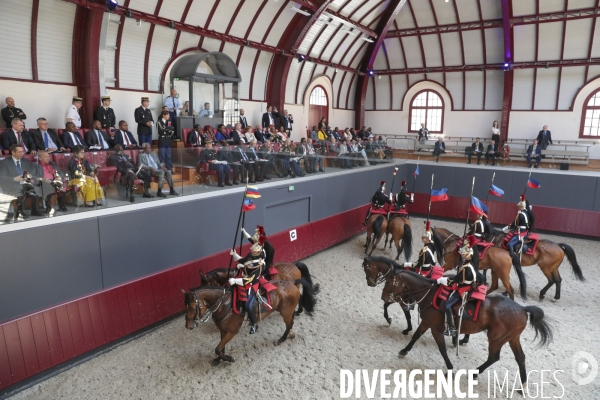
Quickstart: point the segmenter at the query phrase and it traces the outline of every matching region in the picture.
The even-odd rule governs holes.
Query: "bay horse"
[[[403,266],[391,260],[384,257],[368,257],[363,260],[363,268],[365,273],[368,286],[375,287],[379,284],[385,281],[387,276],[392,274],[396,270],[404,269]],[[411,317],[410,312],[407,307],[403,307],[402,309],[406,318],[407,324],[407,328],[401,332],[404,335],[408,335],[412,328]],[[393,320],[388,315],[388,307],[394,303],[387,301],[382,294],[382,299],[384,302],[384,317],[390,326]]]
[[[201,322],[205,322],[211,316],[221,335],[221,339],[215,350],[216,357],[212,363],[214,367],[222,361],[234,362],[233,357],[225,354],[225,345],[237,334],[245,319],[245,313],[236,314],[233,310],[233,289],[215,286],[204,286],[199,288],[191,289],[189,293],[182,289],[185,299],[185,327],[191,331]],[[295,281],[270,281],[278,288],[270,293],[272,309],[261,311],[257,318],[259,322],[275,311],[279,312],[284,320],[286,328],[282,336],[277,340],[276,345],[283,343],[289,337],[294,339],[295,335],[291,331],[293,324],[295,307],[301,302],[307,314],[312,317],[316,302],[311,286],[303,278]],[[300,296],[300,291],[296,285],[303,286],[304,295]]]
[[[477,321],[463,320],[460,327],[460,333],[471,334],[486,331],[488,340],[488,359],[477,368],[479,374],[499,360],[502,347],[508,342],[512,350],[518,365],[522,384],[526,386],[527,374],[525,366],[525,355],[522,349],[520,339],[522,333],[526,327],[528,319],[536,334],[534,340],[539,338],[540,346],[547,346],[552,342],[553,332],[541,308],[534,306],[523,307],[512,300],[500,295],[491,295],[481,304]],[[421,322],[407,346],[399,352],[399,356],[406,356],[420,337],[430,329],[449,371],[454,367],[448,357],[443,333],[445,329],[445,313],[432,307],[432,302],[438,286],[436,282],[412,272],[404,271],[395,271],[394,275],[386,277],[386,288],[389,288],[391,300],[406,303],[412,298],[416,299],[413,304],[418,305]],[[455,315],[455,323],[458,328],[457,318]],[[458,309],[459,303],[454,308]]]
[[[514,300],[514,291],[510,282],[510,273],[512,265],[512,260],[510,256],[506,251],[493,247],[487,249],[484,258],[479,260],[478,269],[485,272],[488,268],[492,270],[492,284],[488,289],[488,294],[498,289],[498,279],[499,277],[506,289],[508,296]],[[443,228],[437,228],[433,227],[433,239],[436,246],[441,246],[444,250],[443,256],[444,264],[444,270],[448,271],[456,268],[460,261],[459,255],[455,253],[457,241],[461,238],[459,236]],[[519,288],[521,296],[523,300],[527,300],[526,278],[521,270],[515,268],[520,282]]]
[[[382,237],[384,232],[386,232],[388,224],[387,217],[381,214],[372,214],[367,221],[367,235],[365,247],[365,257],[370,256],[375,249]],[[369,248],[372,243],[372,247],[369,253]]]
[[[269,280],[277,280],[294,281],[300,279],[304,279],[312,289],[315,294],[318,294],[320,288],[318,284],[313,284],[312,277],[306,264],[300,262],[292,263],[282,263],[274,263],[273,266],[279,273],[266,278]],[[204,274],[202,270],[199,270],[200,276],[200,287],[207,285],[222,286],[228,284],[229,278],[235,277],[237,273],[237,268],[233,267],[231,268],[218,268]],[[302,302],[300,302],[296,315],[302,314],[303,309]],[[296,287],[300,288],[299,283]]]
[[[388,237],[391,233],[392,236],[389,242],[389,247],[391,250],[392,242],[394,242],[397,250],[397,254],[395,260],[399,260],[400,255],[404,249],[405,257],[407,263],[410,259],[412,254],[412,229],[410,221],[406,218],[399,216],[395,216],[392,220],[388,222],[385,238],[384,250],[387,247]],[[399,244],[401,240],[402,245]]]

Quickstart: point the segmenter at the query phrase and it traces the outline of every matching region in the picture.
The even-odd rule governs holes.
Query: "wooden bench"
[[[446,146],[446,152],[441,154],[440,157],[456,156],[459,155],[466,156],[465,149],[468,146]],[[418,147],[421,151],[416,151],[412,154],[419,155],[423,155],[427,156],[428,155],[433,156],[433,151],[435,148],[435,144],[419,144]]]
[[[583,151],[571,151],[549,150],[542,150],[542,154],[546,157],[541,160],[541,162],[551,163],[560,162],[566,162],[572,164],[588,165],[589,161],[589,152]]]

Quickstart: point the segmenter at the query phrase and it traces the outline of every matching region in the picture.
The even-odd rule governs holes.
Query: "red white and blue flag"
[[[445,201],[449,199],[446,193],[447,192],[447,188],[443,188],[440,190],[431,190],[431,202]]]
[[[419,174],[419,166],[417,165],[416,169],[413,174],[414,176],[418,176]]]
[[[531,178],[530,177],[527,183],[527,186],[530,188],[536,189],[541,187],[541,184],[535,180]]]
[[[256,208],[256,207],[250,198],[245,198],[243,204],[242,209],[244,212],[252,210]]]
[[[261,196],[259,193],[258,188],[253,186],[247,186],[246,189],[245,197],[248,198],[260,198]]]
[[[487,217],[487,214],[489,211],[488,207],[484,204],[477,198],[473,196],[471,196],[470,210],[478,214],[479,214],[483,215]]]
[[[504,191],[498,187],[492,184],[490,188],[489,193],[495,196],[499,197],[503,197],[504,193]]]

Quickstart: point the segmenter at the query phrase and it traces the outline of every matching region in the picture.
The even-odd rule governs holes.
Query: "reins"
[[[196,306],[196,315],[193,322],[205,323],[211,315],[220,308],[227,291],[224,287],[223,289],[223,293],[218,301],[212,307],[208,307],[207,303],[201,298],[199,299],[195,291],[192,292],[195,300]],[[200,305],[201,301],[206,310],[201,316],[200,314],[201,310]],[[225,318],[228,314],[223,318],[221,320]],[[219,323],[220,321],[214,321]]]

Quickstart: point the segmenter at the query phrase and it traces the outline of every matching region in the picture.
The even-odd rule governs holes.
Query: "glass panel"
[[[431,107],[441,107],[442,104],[439,96],[433,92],[429,92],[428,99],[428,103],[427,105]]]
[[[235,124],[239,122],[239,102],[234,99],[230,99],[225,101],[224,108],[224,125],[235,127]]]
[[[321,87],[315,87],[311,93],[310,99],[309,100],[309,104],[316,105],[327,106],[327,99],[326,95],[324,91]]]

